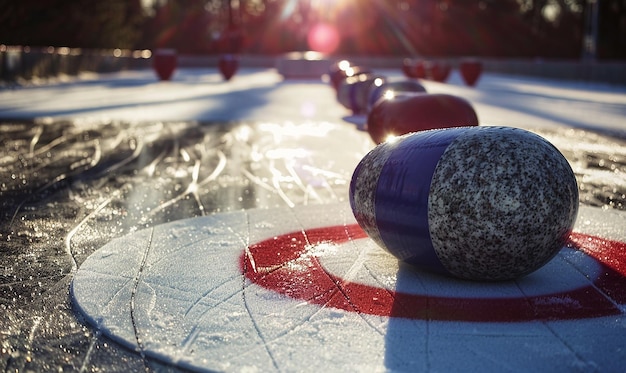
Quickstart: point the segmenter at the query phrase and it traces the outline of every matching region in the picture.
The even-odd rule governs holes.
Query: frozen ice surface
[[[72,293],[77,305],[90,321],[121,344],[140,349],[145,355],[196,369],[236,371],[252,366],[264,371],[318,370],[333,366],[349,370],[382,371],[389,368],[447,370],[480,370],[486,367],[504,366],[513,371],[542,368],[551,371],[562,367],[593,366],[609,371],[620,367],[623,353],[609,353],[621,347],[626,325],[610,325],[612,320],[624,321],[611,302],[598,302],[588,295],[597,293],[590,280],[604,277],[603,268],[588,255],[572,260],[572,250],[564,249],[557,258],[535,273],[516,281],[490,284],[459,281],[401,267],[379,248],[365,238],[338,244],[314,233],[314,228],[355,225],[349,206],[345,203],[276,209],[253,209],[172,222],[111,241],[84,261],[73,282]],[[440,307],[447,312],[429,317],[397,318],[359,308],[362,304],[374,306],[382,300],[359,301],[373,295],[395,294],[393,308],[402,297],[397,292],[419,295],[429,300],[428,309]],[[508,322],[486,322],[499,300],[506,300],[513,308],[533,303],[538,309],[549,307],[560,310],[529,321],[525,319]],[[300,232],[308,237],[304,254],[291,258],[289,249],[282,246],[274,248],[281,254],[258,251],[254,244],[293,232]],[[320,305],[311,297],[308,302],[294,295],[305,287],[321,298],[328,293],[335,293]],[[285,255],[284,268],[264,266],[268,256]],[[269,286],[262,281],[282,271],[292,278]],[[606,343],[607,350],[588,355],[588,345]],[[308,269],[319,259],[326,274],[318,275]],[[246,245],[252,245],[247,253],[251,265],[239,268]],[[348,299],[354,308],[339,308],[334,297]],[[478,311],[479,322],[462,322],[466,314]],[[391,287],[380,282],[379,275],[398,278]],[[351,290],[363,285],[382,291],[374,293]],[[567,342],[573,334],[564,324],[576,329],[576,344]],[[339,279],[340,283],[327,283],[327,275]],[[586,218],[589,210],[598,210],[584,206],[581,215]],[[259,221],[275,223],[257,229]],[[587,316],[575,317],[581,308]],[[382,262],[387,262],[383,269],[375,270]],[[588,336],[583,344],[578,335]],[[516,309],[502,312],[516,315]],[[497,358],[505,352],[508,359]]]
[[[220,212],[318,205],[345,202],[352,169],[373,144],[367,134],[341,119],[349,114],[336,102],[330,87],[315,81],[282,81],[273,71],[246,69],[224,84],[215,71],[207,70],[181,70],[172,82],[157,82],[151,71],[133,71],[62,83],[0,90],[0,160],[0,290],[1,370],[131,371],[176,369],[120,346],[86,324],[70,303],[69,287],[75,273],[88,256],[113,239],[166,223]],[[486,74],[475,90],[461,85],[454,74],[449,84],[426,82],[428,91],[464,95],[474,105],[483,124],[518,126],[535,130],[556,145],[570,161],[581,186],[581,204],[598,207],[581,225],[604,237],[623,240],[623,232],[602,223],[604,219],[622,222],[626,189],[626,156],[623,137],[626,112],[626,90],[618,87],[554,82]],[[336,338],[325,322],[340,327],[351,321],[335,310],[330,319],[316,319],[300,327],[321,340]],[[426,326],[414,320],[398,321],[389,326],[396,337],[436,350],[446,347],[446,338],[426,340],[416,335],[402,335],[405,323],[421,329]],[[506,369],[529,361],[501,361],[500,357],[513,342],[498,336],[497,327],[491,332],[499,348],[483,358]],[[625,344],[618,337],[592,347],[572,363],[572,369],[593,367],[593,354],[601,349]],[[253,232],[299,223],[286,215],[271,222],[255,221]],[[552,325],[557,338],[575,339],[576,322]],[[536,348],[542,354],[552,342],[521,334],[514,338]],[[374,334],[387,322],[371,315],[361,320],[371,326]],[[601,324],[598,335],[612,328],[625,323],[621,318]],[[226,332],[201,337],[207,343],[216,343],[229,336]],[[191,234],[188,226],[169,232],[182,239]],[[393,286],[394,279],[382,273],[378,280]],[[414,360],[418,368],[427,368],[421,354]],[[224,321],[239,317],[235,311],[223,313]],[[331,361],[339,351],[328,351],[322,358]],[[356,335],[351,344],[366,344],[367,340]],[[389,354],[407,353],[398,344]],[[224,227],[206,227],[217,235]],[[170,322],[165,315],[158,320],[165,326]],[[229,240],[217,243],[227,248]],[[445,355],[431,355],[445,361]],[[447,333],[454,335],[454,325]],[[284,350],[285,357],[294,351]],[[262,297],[276,296],[265,292]]]
[[[9,176],[1,184],[2,279],[0,301],[5,316],[2,320],[4,357],[2,363],[8,368],[44,370],[65,366],[72,371],[91,366],[125,370],[121,363],[130,362],[133,371],[144,368],[142,359],[124,349],[120,349],[75,317],[68,296],[69,284],[76,270],[91,253],[112,239],[166,222],[221,212],[255,208],[270,208],[346,201],[345,191],[353,168],[371,144],[363,132],[349,132],[353,138],[346,143],[346,125],[326,122],[273,123],[124,122],[112,121],[92,124],[45,120],[41,122],[9,121],[0,124],[3,137],[0,173]],[[182,227],[169,233],[180,238],[190,234]],[[339,149],[345,152],[338,159],[327,149]],[[221,226],[205,228],[217,232]],[[263,222],[256,222],[257,227],[268,226]],[[299,145],[304,139],[309,145],[303,147]]]
[[[300,122],[307,119],[319,121],[337,121],[345,111],[337,104],[330,87],[314,80],[285,80],[272,69],[241,69],[233,79],[227,82],[212,69],[179,69],[171,81],[158,81],[152,70],[136,70],[96,76],[69,82],[38,86],[28,86],[14,90],[6,89],[0,91],[0,116],[4,118],[28,118],[38,117],[71,118],[90,118],[95,121],[111,119],[150,121],[218,121],[223,122],[251,120],[279,123],[287,121]]]

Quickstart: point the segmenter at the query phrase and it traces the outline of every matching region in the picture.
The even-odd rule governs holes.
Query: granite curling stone
[[[429,94],[421,92],[398,91],[393,94],[382,98],[377,101],[368,113],[366,122],[367,130],[374,143],[378,144],[392,138],[413,132],[454,127],[479,126],[479,119],[472,105],[462,97],[448,94],[434,93]]]
[[[395,93],[400,92],[427,93],[426,88],[416,80],[411,80],[391,81],[387,82],[381,79],[375,81],[369,88],[367,106],[367,111],[370,112],[376,104],[379,101],[387,95],[391,96]]]
[[[553,145],[538,135],[525,130],[507,127],[459,127],[411,133],[378,145],[363,158],[354,171],[349,190],[351,208],[359,224],[374,241],[399,259],[420,268],[468,280],[489,281],[510,280],[524,276],[538,269],[551,260],[567,242],[578,212],[578,185],[569,163]]]

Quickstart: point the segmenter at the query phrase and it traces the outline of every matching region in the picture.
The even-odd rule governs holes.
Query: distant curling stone
[[[380,144],[363,158],[353,173],[349,193],[352,210],[358,223],[374,241],[399,259],[420,268],[469,280],[491,281],[515,279],[535,271],[551,260],[566,243],[573,228],[578,210],[578,187],[573,171],[565,158],[554,146],[540,136],[524,130],[506,127],[467,127],[417,132],[400,137],[393,141]]]
[[[398,136],[413,132],[454,127],[479,126],[479,119],[472,105],[466,100],[457,96],[446,94],[431,94],[405,91],[403,92],[396,92],[388,97],[383,97],[375,104],[367,115],[367,130],[373,141],[377,144],[386,141],[389,137]]]
[[[239,60],[237,56],[229,54],[220,57],[218,63],[218,68],[224,80],[228,81],[234,76],[238,69],[239,65]]]
[[[361,66],[351,65],[347,62],[339,65],[337,65],[342,67],[334,70],[329,73],[331,87],[332,86],[336,93],[339,89],[339,88],[342,83],[346,78],[356,76],[362,74],[368,74],[372,73],[372,70],[366,67]]]
[[[365,114],[368,108],[368,94],[370,90],[370,86],[378,82],[385,82],[386,78],[382,75],[371,73],[359,73],[359,74],[348,77],[340,83],[337,93],[337,99],[344,107],[351,110],[354,115]]]
[[[384,99],[385,95],[390,96],[396,93],[403,92],[426,93],[425,87],[416,80],[406,80],[386,82],[382,79],[376,81],[370,86],[368,94],[367,111],[369,112],[379,100]]]
[[[346,60],[341,60],[332,64],[328,70],[327,77],[332,87],[337,90],[339,84],[346,76],[346,70],[354,65],[350,61]]]

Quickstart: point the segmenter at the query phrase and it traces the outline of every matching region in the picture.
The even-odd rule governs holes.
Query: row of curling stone
[[[399,136],[407,133],[425,130],[452,127],[475,126],[479,124],[478,116],[469,102],[462,98],[447,94],[428,94],[425,88],[416,80],[389,81],[383,77],[372,74],[371,70],[360,68],[354,71],[367,71],[353,75],[342,75],[336,71],[349,71],[351,65],[346,61],[340,61],[331,72],[331,83],[335,81],[338,87],[337,99],[345,107],[352,110],[355,115],[366,113],[367,130],[374,142],[378,144],[393,136]],[[344,76],[344,81],[340,82],[338,76]],[[361,77],[355,81],[351,79]]]
[[[448,79],[452,69],[450,65],[446,62],[442,61],[413,60],[408,58],[403,60],[402,70],[405,76],[409,78],[432,80],[438,82],[446,82]]]
[[[349,191],[350,204],[357,222],[376,243],[401,260],[422,269],[467,280],[494,281],[515,279],[536,271],[552,259],[565,244],[573,228],[578,209],[578,186],[570,165],[560,152],[546,140],[532,132],[510,127],[462,127],[416,132],[379,144],[366,155],[354,170]]]
[[[386,77],[382,75],[374,73],[369,73],[365,74],[360,74],[353,76],[347,77],[339,86],[337,94],[337,100],[346,108],[352,111],[353,115],[359,115],[366,114],[369,106],[369,92],[373,86],[383,84],[387,81]]]
[[[365,114],[368,106],[368,95],[369,87],[376,82],[383,82],[387,79],[385,76],[375,73],[370,69],[366,67],[353,65],[347,60],[342,60],[337,63],[330,69],[329,73],[330,83],[335,91],[337,100],[341,105],[350,110],[356,115]]]
[[[355,115],[360,115],[367,114],[378,100],[388,91],[417,92],[426,92],[426,89],[418,82],[414,80],[394,81],[388,81],[386,77],[373,71],[366,67],[352,65],[346,60],[342,60],[334,65],[329,72],[330,82],[335,91],[337,100],[341,105],[350,110]]]
[[[416,79],[424,79],[433,80],[439,82],[443,82],[447,81],[452,69],[449,63],[442,61],[432,61],[408,58],[403,59],[402,71],[406,77]],[[483,67],[480,60],[472,58],[466,58],[459,61],[459,72],[465,84],[472,87],[476,85],[482,73]]]
[[[330,83],[333,88],[336,92],[339,90],[339,86],[346,78],[354,76],[359,74],[363,74],[372,73],[372,70],[366,67],[353,65],[350,61],[346,60],[342,60],[333,64],[329,69],[328,75]]]
[[[160,81],[170,81],[178,66],[178,56],[175,50],[171,49],[157,49],[153,55],[153,68]],[[238,69],[239,65],[239,60],[237,56],[230,54],[219,56],[218,63],[218,69],[224,80],[228,81],[234,76]]]

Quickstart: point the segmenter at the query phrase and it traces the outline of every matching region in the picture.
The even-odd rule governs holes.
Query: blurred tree
[[[58,46],[104,48],[129,48],[134,47],[141,37],[141,28],[143,24],[143,14],[140,0],[111,0],[103,1],[81,0],[49,0],[44,2],[39,0],[0,0],[0,43],[6,44],[40,46]]]
[[[626,59],[626,0],[602,0],[599,4],[599,19],[598,52],[598,58],[605,59]]]
[[[169,0],[162,3],[155,3],[153,15],[146,22],[142,42],[142,47],[149,48],[173,48],[182,53],[198,54],[210,52],[212,40],[209,25],[211,21],[211,14],[205,9],[206,1],[202,0]]]
[[[303,28],[301,23],[302,19],[296,11],[295,3],[289,4],[289,0],[247,0],[243,3],[242,12],[242,27],[246,36],[244,44],[244,48],[248,51],[254,53],[263,53],[274,54],[303,49],[304,40],[299,35],[298,30]]]
[[[575,58],[580,56],[583,43],[584,25],[584,12],[586,0],[518,0],[522,16],[530,27],[529,34],[535,41],[538,56],[547,57],[560,57]]]
[[[222,53],[243,48],[246,52],[271,54],[308,49],[307,39],[311,30],[320,23],[332,26],[341,39],[336,54],[455,56],[472,55],[503,57],[539,57],[580,58],[582,48],[589,0],[291,0],[46,0],[0,0],[0,43],[9,44],[111,48],[174,48],[183,53]],[[626,0],[600,0],[598,43],[598,58],[626,58]]]
[[[426,55],[477,55],[510,57],[514,56],[523,57],[545,56],[550,57],[575,57],[579,56],[582,39],[582,11],[571,4],[575,0],[482,0],[464,1],[458,0],[405,0],[407,13],[415,19],[409,34],[418,51]],[[553,13],[551,18],[546,17],[544,8],[549,5],[559,10],[560,6],[567,6],[567,12]]]

